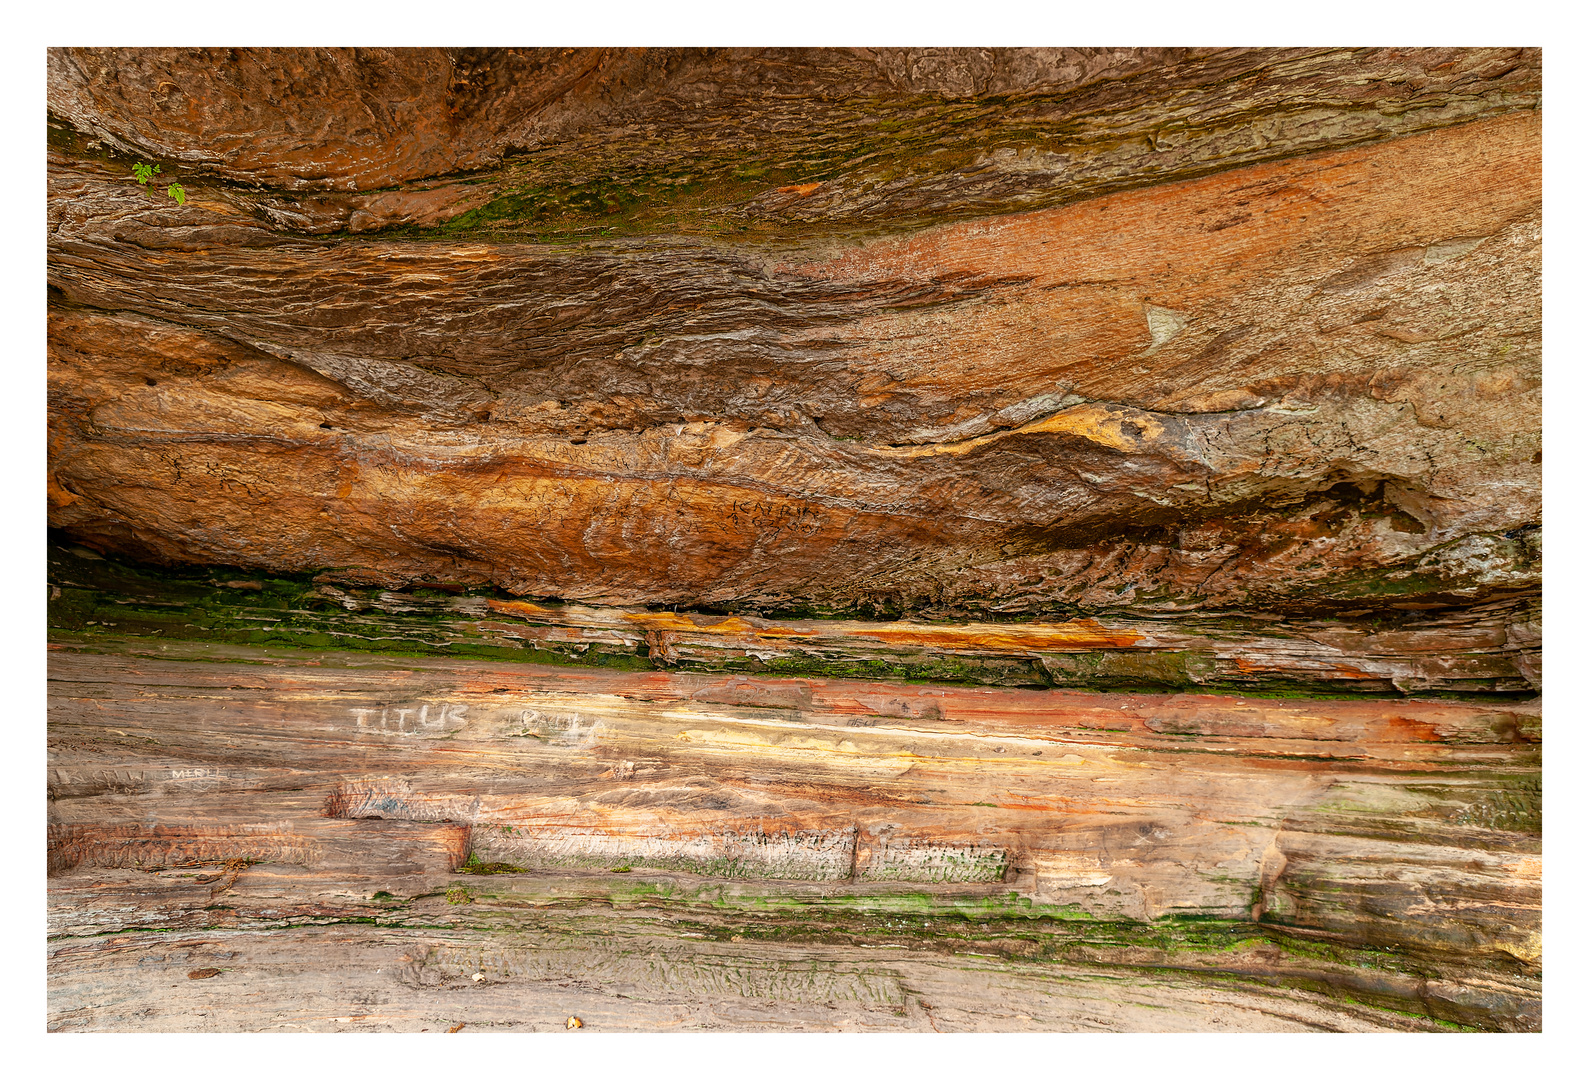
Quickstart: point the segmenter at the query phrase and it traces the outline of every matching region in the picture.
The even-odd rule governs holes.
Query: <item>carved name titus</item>
[[[434,705],[426,703],[416,706],[385,706],[378,708],[353,708],[349,710],[360,729],[399,734],[410,734],[425,731],[437,731],[462,725],[468,706],[443,703]]]

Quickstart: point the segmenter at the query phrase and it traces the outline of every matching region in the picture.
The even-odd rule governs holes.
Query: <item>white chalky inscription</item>
[[[462,724],[468,706],[448,704],[423,704],[416,706],[391,706],[379,708],[350,708],[359,729],[403,734],[446,729],[450,723]]]

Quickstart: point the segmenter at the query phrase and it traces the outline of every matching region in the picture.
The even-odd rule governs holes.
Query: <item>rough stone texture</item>
[[[1538,105],[1541,63],[1536,49],[594,50],[68,50],[50,52],[51,112],[107,149],[164,160],[204,179],[206,196],[253,215],[272,230],[317,233],[443,224],[550,233],[860,229],[1053,205],[1091,194],[1436,127]]]
[[[104,638],[151,637],[287,647],[329,647],[407,654],[596,664],[615,668],[908,679],[1007,686],[1391,695],[1429,693],[1531,696],[1539,689],[1541,641],[1537,600],[1437,610],[1394,622],[1325,618],[1283,619],[1260,612],[1211,616],[1101,617],[1023,622],[785,619],[506,600],[487,589],[460,590],[455,594],[335,585],[317,580],[236,577],[211,571],[157,572],[118,565],[78,545],[50,549],[51,623],[58,639],[87,645]]]
[[[185,208],[60,228],[52,241],[52,282],[65,302],[52,317],[54,523],[85,539],[148,558],[306,570],[349,566],[391,581],[493,582],[515,592],[623,603],[767,603],[891,594],[910,606],[938,598],[984,600],[1010,612],[1054,606],[1237,606],[1331,595],[1365,572],[1424,573],[1432,590],[1478,595],[1538,580],[1526,548],[1539,516],[1539,165],[1537,116],[1526,114],[1355,150],[1262,166],[824,255],[640,246],[562,253],[529,246],[377,241],[236,247]]]
[[[1534,1028],[1539,1025],[1540,347],[1540,52],[1536,50],[51,50],[49,58],[49,513],[52,547],[52,1028],[540,1026],[566,1018],[558,987],[578,982],[593,1023],[615,1027],[1104,1028]],[[340,956],[365,1008],[311,974],[318,955]],[[240,980],[273,1010],[245,1016],[212,1007]],[[186,188],[182,204],[132,180],[136,160]]]
[[[1470,1027],[1513,1029],[1538,1026],[1540,957],[1539,720],[1537,705],[1251,699],[1200,695],[1129,695],[547,668],[145,642],[90,651],[58,646],[51,656],[51,932],[58,938],[53,1025],[85,1024],[80,1003],[120,970],[115,934],[143,926],[235,931],[234,979],[265,980],[314,938],[279,928],[373,919],[388,932],[342,938],[366,954],[347,959],[392,1007],[420,1007],[423,988],[483,972],[536,986],[574,978],[598,998],[608,1026],[650,1026],[655,1005],[683,1000],[704,1008],[719,994],[838,1006],[862,1026],[912,1026],[905,999],[938,982],[967,1009],[1009,978],[1039,987],[1118,965],[1117,1028],[1206,1026],[1196,1006],[1212,981],[1244,1000],[1271,994],[1290,1001],[1269,1023],[1346,1029],[1433,1026],[1334,1000],[1337,995]],[[892,990],[851,1009],[859,942],[908,950],[904,969],[885,956],[862,964]],[[305,970],[296,1004],[317,1025],[329,983]],[[1026,1014],[1040,1027],[1088,1027],[1038,995]],[[1004,1009],[951,1027],[1020,1027]],[[472,1001],[455,1007],[457,1019],[485,1019],[499,1005]],[[1171,1010],[1155,1023],[1136,1014],[1144,996]],[[691,925],[726,954],[680,942]],[[655,947],[668,959],[661,969],[632,959]],[[748,937],[771,947],[748,956],[732,947]],[[223,1007],[206,1026],[245,1023]],[[99,1027],[135,1023],[114,1007]],[[547,956],[512,938],[531,931]],[[628,1014],[612,998],[623,992],[639,1000]],[[173,1024],[191,1004],[164,1005]],[[1239,1012],[1232,1027],[1263,1026]]]

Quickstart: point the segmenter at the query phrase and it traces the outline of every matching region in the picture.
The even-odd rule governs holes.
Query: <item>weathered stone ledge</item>
[[[392,655],[483,657],[620,668],[923,680],[971,684],[1153,690],[1226,689],[1251,693],[1365,695],[1439,694],[1500,699],[1535,697],[1538,691],[1540,646],[1537,597],[1390,620],[1260,619],[1238,613],[1155,618],[1109,616],[1040,621],[786,619],[522,601],[491,592],[396,591],[295,579],[237,577],[242,571],[171,571],[126,566],[83,549],[55,546],[50,561],[52,638],[92,648],[97,641],[147,649],[182,640],[362,651]]]
[[[905,986],[983,955],[967,994],[989,977],[1046,980],[1110,973],[1119,995],[1156,994],[1190,1024],[1188,989],[1221,983],[1240,996],[1277,988],[1318,1027],[1538,1026],[1540,937],[1538,706],[1108,694],[596,670],[172,643],[163,655],[55,647],[51,654],[51,933],[61,1002],[79,999],[140,955],[136,931],[250,930],[289,958],[323,921],[371,926],[344,939],[373,946],[356,965],[390,966],[393,947],[414,941],[435,977],[542,978],[520,939],[576,950],[592,925],[637,949],[648,941],[732,981],[750,954],[686,946],[680,938],[827,954],[848,971],[860,946],[905,947],[915,967]],[[582,968],[599,995],[637,984],[601,952]],[[494,958],[457,972],[447,942],[465,941]],[[397,980],[385,979],[387,1000],[407,1000],[426,985]],[[640,982],[642,999],[665,1001],[664,983]]]

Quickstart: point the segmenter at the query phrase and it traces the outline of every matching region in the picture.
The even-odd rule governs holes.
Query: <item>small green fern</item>
[[[142,185],[153,194],[153,189],[147,188],[155,176],[161,172],[161,167],[157,164],[152,166],[144,164],[140,161],[133,164],[132,168],[135,180],[138,184]],[[180,184],[172,183],[165,188],[166,195],[176,201],[178,205],[184,205],[186,200],[185,190]]]

